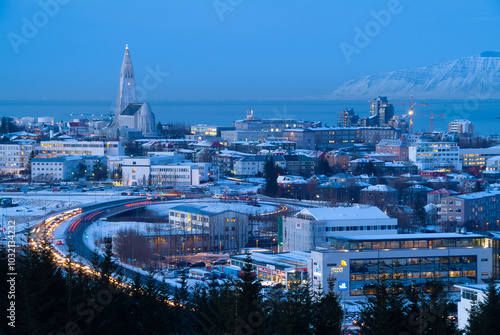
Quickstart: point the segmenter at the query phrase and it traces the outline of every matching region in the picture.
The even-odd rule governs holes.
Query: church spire
[[[113,126],[119,126],[119,116],[122,111],[127,107],[129,103],[136,103],[137,101],[135,81],[135,78],[128,45],[127,43],[126,46],[123,60],[120,75],[120,82],[114,118],[113,122]]]

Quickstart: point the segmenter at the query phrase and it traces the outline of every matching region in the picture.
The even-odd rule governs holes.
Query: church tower
[[[119,126],[120,113],[123,112],[130,103],[136,103],[137,101],[135,81],[135,77],[129,51],[128,44],[126,46],[120,74],[120,80],[119,89],[115,111],[114,118],[112,126]]]

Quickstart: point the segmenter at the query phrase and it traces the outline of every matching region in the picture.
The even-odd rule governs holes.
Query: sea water
[[[240,101],[153,101],[149,103],[157,121],[164,123],[179,122],[190,124],[204,124],[230,126],[234,120],[245,119],[247,109],[253,109],[255,118],[290,118],[314,121],[322,121],[323,125],[330,126],[337,125],[338,112],[346,108],[352,108],[361,117],[370,116],[368,100],[349,101],[303,100],[276,100],[272,101],[256,100],[242,100]],[[474,124],[475,134],[494,135],[500,134],[500,100],[484,100],[465,99],[461,100],[440,100],[418,101],[429,105],[414,105],[414,132],[430,131],[430,115],[432,110],[434,116],[434,131],[447,131],[448,123],[456,119],[470,119]],[[8,116],[20,118],[26,116],[38,117],[45,116],[53,116],[56,122],[61,121],[70,121],[74,119],[87,119],[108,117],[114,113],[115,101],[0,101],[0,116]],[[408,112],[410,106],[395,104],[395,114],[404,114]]]

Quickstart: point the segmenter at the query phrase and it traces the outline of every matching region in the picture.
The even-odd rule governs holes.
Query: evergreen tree
[[[30,155],[26,164],[26,165],[25,169],[21,171],[21,174],[26,176],[29,179],[27,180],[31,180],[32,161],[33,158],[35,158],[35,152],[33,151],[31,151]]]
[[[62,325],[66,324],[67,316],[67,300],[65,292],[65,282],[61,270],[54,265],[55,263],[48,242],[43,240],[40,247],[35,247],[28,243],[22,246],[22,254],[17,255],[16,269],[18,274],[16,288],[16,325],[15,330],[20,334],[48,334],[53,331],[57,332],[63,330]],[[26,236],[26,241],[32,241],[29,232]]]
[[[468,324],[465,329],[465,335],[496,335],[500,334],[500,292],[493,280],[490,280],[486,294],[483,301],[477,303],[471,308],[468,320]]]
[[[8,133],[7,126],[7,120],[5,116],[3,116],[1,120],[0,131],[1,134],[5,134]]]
[[[237,290],[237,314],[240,328],[255,331],[263,325],[264,314],[262,316],[262,296],[260,292],[262,288],[259,280],[255,276],[255,272],[252,271],[252,260],[251,255],[248,251],[244,260],[244,264],[242,267],[242,274],[240,277],[241,281],[237,282],[236,288]]]
[[[386,279],[382,278],[376,284],[374,296],[370,296],[361,311],[361,315],[360,319],[361,323],[360,332],[364,335],[375,335],[398,334],[406,331],[406,327],[402,321],[406,319],[407,315],[407,308],[404,304],[404,295],[398,287],[387,287]]]
[[[289,289],[286,295],[285,312],[285,317],[283,320],[282,328],[280,334],[292,335],[297,334],[311,334],[312,332],[311,324],[313,305],[311,296],[308,287],[297,284],[292,284]]]
[[[84,163],[80,161],[77,167],[77,173],[75,175],[75,179],[79,179],[84,177],[86,172],[86,167]]]
[[[107,178],[107,173],[106,168],[103,163],[102,161],[98,160],[94,163],[93,168],[93,180],[95,181],[99,181]]]
[[[269,196],[275,196],[278,190],[277,179],[278,175],[278,171],[275,165],[275,164],[274,160],[272,156],[268,156],[265,163],[264,168],[265,186],[264,193]]]
[[[317,163],[315,171],[318,174],[329,176],[331,173],[331,169],[329,165],[327,160],[324,158],[320,158]]]
[[[180,282],[181,286],[180,287],[176,287],[174,293],[174,302],[177,306],[184,305],[188,302],[189,294],[189,292],[187,284],[187,278],[184,272],[180,277],[181,281]]]
[[[321,293],[320,296],[316,296],[316,300],[314,303],[312,323],[313,323],[314,335],[321,335],[340,334],[342,326],[343,315],[343,311],[339,301],[339,297],[334,291],[335,280],[331,279],[328,282],[328,291],[325,293]]]
[[[451,322],[448,317],[451,313],[451,304],[441,282],[434,281],[430,284],[431,292],[424,301],[422,307],[425,324],[425,330],[420,334],[433,335],[451,335],[456,334],[457,329],[455,323]]]

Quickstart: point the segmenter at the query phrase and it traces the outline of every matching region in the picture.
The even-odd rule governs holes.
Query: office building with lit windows
[[[464,169],[471,167],[474,167],[482,169],[487,167],[489,159],[494,157],[500,155],[500,146],[493,146],[495,147],[483,148],[474,148],[460,149],[460,161]]]
[[[76,156],[102,156],[106,155],[117,156],[123,156],[125,153],[124,148],[122,143],[118,141],[84,141],[70,140],[60,141],[52,140],[50,141],[41,141],[39,146],[36,147],[37,154],[43,156],[50,157],[65,156],[69,155]]]
[[[409,160],[417,165],[419,170],[426,170],[447,169],[462,170],[462,165],[459,159],[459,148],[456,143],[448,142],[418,142],[413,144],[409,148]]]
[[[484,283],[492,275],[494,259],[492,244],[493,240],[492,236],[472,233],[434,233],[420,234],[356,235],[338,237],[329,241],[329,245],[312,251],[308,271],[311,275],[313,289],[328,287],[328,279],[335,279],[335,292],[341,295],[341,299],[359,299],[363,296],[373,294],[375,290],[375,285],[380,276],[406,286],[414,285],[422,290],[426,290],[426,284],[434,280],[441,281],[447,291],[455,291],[459,290],[453,285]]]
[[[397,233],[397,219],[388,217],[383,211],[376,207],[364,205],[358,205],[350,207],[334,207],[308,208],[304,209],[292,216],[288,217],[283,217],[282,226],[283,251],[290,251],[294,250],[305,251],[313,250],[322,245],[340,236],[354,236],[358,234],[384,235]]]
[[[245,246],[248,240],[249,232],[248,215],[232,210],[230,204],[214,203],[210,205],[180,205],[173,207],[169,210],[169,223],[184,233],[188,237],[192,237],[198,235],[206,235],[208,237],[203,245],[198,245],[199,252],[237,251]]]
[[[32,140],[21,140],[19,141],[9,142],[0,144],[0,174],[19,174],[22,170],[26,169],[31,154],[35,149],[35,142]]]
[[[455,223],[460,226],[467,224],[471,224],[475,230],[484,228],[493,230],[500,226],[500,190],[487,190],[489,191],[478,192],[455,196],[451,196],[441,200],[441,222],[448,222]]]

